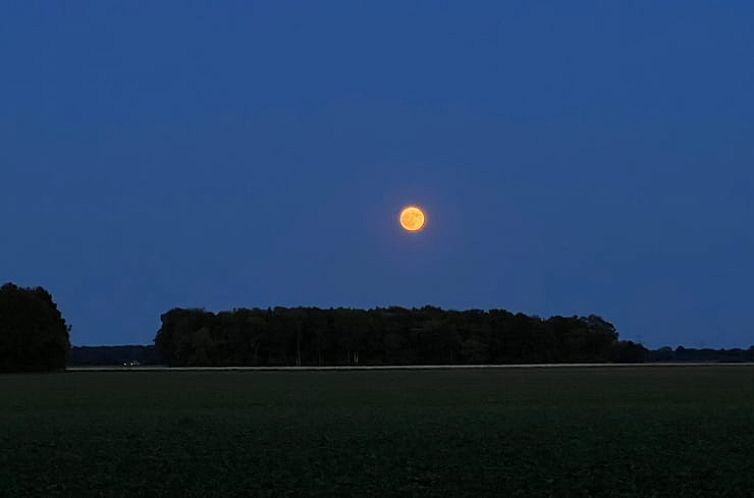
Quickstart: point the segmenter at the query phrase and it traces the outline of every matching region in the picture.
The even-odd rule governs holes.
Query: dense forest
[[[429,306],[418,309],[394,307],[365,310],[340,308],[334,309],[305,308],[239,309],[233,311],[214,313],[196,309],[174,309],[162,315],[162,325],[155,338],[155,343],[164,361],[171,366],[288,365],[473,364],[600,362],[641,362],[647,360],[648,350],[639,344],[619,340],[615,326],[597,316],[577,317],[554,316],[548,319],[500,310],[448,311]]]

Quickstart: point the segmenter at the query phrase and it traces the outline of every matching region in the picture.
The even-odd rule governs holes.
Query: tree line
[[[66,363],[70,366],[108,366],[123,365],[156,366],[166,364],[154,345],[129,345],[127,346],[72,346]],[[668,346],[649,351],[645,361],[658,363],[667,362],[681,363],[688,362],[719,363],[741,363],[745,362],[754,363],[754,345],[746,349],[740,348],[722,349],[702,348],[698,349],[679,346],[674,349]],[[626,361],[617,356],[614,361]]]
[[[396,307],[368,309],[298,307],[294,308],[244,309],[214,313],[199,309],[174,309],[162,315],[162,324],[155,338],[155,344],[164,361],[172,366],[378,365],[444,364],[568,363],[575,362],[639,362],[647,360],[648,350],[641,345],[620,339],[614,326],[597,315],[568,317],[556,316],[546,319],[497,309],[486,311],[480,310],[452,311],[430,306],[409,309]]]
[[[565,363],[580,362],[754,362],[754,349],[664,348],[650,351],[640,344],[620,340],[614,326],[597,315],[542,318],[501,310],[451,311],[429,306],[411,309],[392,307],[366,310],[345,308],[323,309],[307,307],[292,308],[244,309],[215,313],[199,309],[174,309],[161,316],[162,324],[155,337],[155,346],[122,346],[70,347],[68,326],[50,293],[41,287],[23,288],[9,283],[0,287],[0,372],[56,370],[71,365],[167,364],[174,366],[225,366],[447,364]]]
[[[154,346],[148,345],[119,345],[117,346],[75,346],[70,349],[68,360],[68,365],[75,366],[91,366],[136,365],[161,365],[162,361],[161,356]]]
[[[649,355],[647,360],[653,362],[708,362],[729,363],[754,362],[754,345],[747,349],[737,348],[724,349],[702,348],[688,348],[679,346],[674,349],[668,347],[664,347],[650,351]]]

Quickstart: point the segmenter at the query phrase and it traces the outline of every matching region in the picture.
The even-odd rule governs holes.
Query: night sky
[[[754,215],[754,4],[747,1],[574,2],[310,1],[230,2],[2,1],[0,19],[0,281],[49,288],[71,326],[73,344],[151,343],[162,313],[175,306],[220,309],[296,305],[370,307],[436,305],[449,308],[501,308],[544,316],[598,313],[616,325],[622,336],[652,346],[747,346],[753,343]],[[429,220],[418,234],[402,232],[396,217],[407,204],[423,205]]]

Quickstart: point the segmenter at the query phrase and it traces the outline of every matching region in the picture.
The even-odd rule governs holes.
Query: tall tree
[[[50,293],[41,287],[31,288],[22,288],[8,282],[0,288],[0,371],[40,371],[61,369],[65,367],[67,354],[70,348],[69,329]]]

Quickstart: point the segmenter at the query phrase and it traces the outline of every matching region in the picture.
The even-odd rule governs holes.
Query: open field
[[[358,496],[379,497],[400,496],[673,497],[754,496],[754,366],[663,367],[334,371],[175,371],[77,372],[54,374],[0,376],[0,496],[215,497]]]

